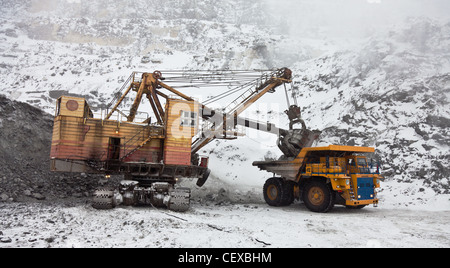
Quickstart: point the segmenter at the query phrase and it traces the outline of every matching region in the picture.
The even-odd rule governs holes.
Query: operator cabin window
[[[358,166],[367,167],[367,163],[365,158],[357,158],[357,160]]]
[[[181,126],[192,127],[196,127],[197,125],[197,113],[188,111],[181,111],[181,116],[180,120],[181,120],[180,124]]]

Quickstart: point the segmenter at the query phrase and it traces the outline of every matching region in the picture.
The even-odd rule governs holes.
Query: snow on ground
[[[120,206],[112,210],[96,210],[91,207],[88,199],[64,200],[22,203],[0,203],[0,247],[143,247],[164,247],[179,248],[183,247],[206,248],[226,247],[230,248],[323,247],[337,248],[362,247],[450,247],[450,215],[449,196],[443,195],[436,196],[426,191],[420,192],[424,201],[428,197],[443,199],[420,204],[420,196],[411,197],[391,194],[389,188],[402,186],[386,184],[379,195],[381,202],[377,208],[369,206],[360,210],[350,210],[338,205],[328,213],[312,213],[302,203],[296,202],[287,207],[271,207],[263,202],[261,188],[248,186],[247,190],[240,186],[233,185],[211,177],[203,188],[194,187],[194,182],[186,181],[181,184],[193,187],[191,209],[183,214],[161,208]],[[409,189],[404,189],[395,193],[406,193]],[[408,201],[414,201],[415,205],[409,205]],[[441,204],[438,208],[433,204]]]
[[[343,207],[337,207],[329,213],[323,214],[310,212],[301,204],[295,203],[288,207],[270,207],[264,203],[244,204],[239,203],[216,205],[194,203],[187,213],[178,213],[165,210],[146,207],[120,207],[113,210],[99,211],[86,204],[68,205],[54,205],[47,203],[10,203],[0,205],[1,218],[0,225],[2,240],[10,238],[10,243],[0,243],[0,247],[201,247],[229,247],[235,248],[250,247],[254,248],[267,247],[330,247],[334,248],[363,247],[448,247],[450,243],[450,211],[436,211],[397,209],[379,207],[375,208],[370,207],[360,210],[349,210]]]

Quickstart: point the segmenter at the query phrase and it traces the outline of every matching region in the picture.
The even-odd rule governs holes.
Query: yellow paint
[[[62,115],[68,116],[81,117],[92,117],[92,112],[88,106],[84,98],[61,96],[57,101],[56,117],[57,116]]]
[[[164,143],[164,155],[165,153],[164,162],[172,164],[181,164],[185,165],[190,163],[192,138],[197,133],[199,121],[199,113],[198,104],[194,101],[183,100],[181,99],[168,98],[165,107],[166,114],[165,123],[166,121],[165,129],[166,137]]]
[[[294,164],[298,167],[304,166],[304,172],[298,174],[297,181],[315,177],[320,177],[324,178],[331,183],[332,189],[339,192],[346,201],[346,205],[353,206],[372,204],[378,204],[378,199],[376,198],[368,200],[356,200],[358,193],[357,182],[359,177],[372,178],[374,183],[374,188],[379,188],[381,175],[377,174],[355,174],[359,167],[353,167],[348,164],[350,159],[356,163],[358,158],[366,158],[363,156],[352,154],[368,153],[372,153],[376,150],[371,147],[348,146],[342,145],[328,145],[330,146],[319,147],[303,148],[296,158],[289,163]],[[318,157],[318,163],[303,163],[305,159],[309,159],[308,152],[320,152],[323,151],[325,155],[329,154],[332,155],[331,152],[347,152],[352,153],[344,157]]]

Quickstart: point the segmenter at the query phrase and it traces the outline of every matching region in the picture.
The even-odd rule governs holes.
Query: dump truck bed
[[[256,166],[263,170],[270,172],[285,178],[289,180],[296,180],[296,179],[301,167],[304,163],[304,159],[312,155],[319,155],[325,153],[324,155],[332,156],[336,154],[345,155],[343,154],[366,153],[373,153],[375,148],[367,147],[354,146],[332,145],[322,147],[307,147],[303,148],[295,159],[291,160],[260,161],[256,161],[251,164],[254,166]]]
[[[295,161],[283,160],[280,160],[276,161],[256,161],[251,164],[254,166],[258,166],[261,170],[265,170],[290,180],[295,180],[296,177],[299,171],[300,166],[298,161],[294,162]]]

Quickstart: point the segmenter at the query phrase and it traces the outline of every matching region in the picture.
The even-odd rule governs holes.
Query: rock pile
[[[28,200],[40,200],[72,197],[77,198],[89,196],[98,184],[98,177],[86,174],[70,173],[59,173],[51,172],[49,159],[53,121],[52,116],[27,104],[10,100],[0,94],[0,201],[6,202]]]

